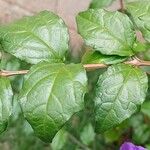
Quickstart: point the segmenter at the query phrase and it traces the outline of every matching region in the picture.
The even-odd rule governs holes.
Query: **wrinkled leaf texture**
[[[68,65],[62,64],[51,64],[46,62],[42,62],[32,67],[31,71],[27,75],[24,83],[23,88],[19,96],[19,100],[25,117],[31,125],[34,130],[36,135],[44,141],[47,142],[51,142],[56,133],[60,130],[63,125],[69,120],[74,113],[79,111],[83,109],[84,105],[84,95],[87,89],[87,80],[86,73],[82,65],[78,64],[72,64]]]
[[[25,17],[15,22],[0,28],[0,39],[2,46],[3,50],[11,54],[20,59],[32,64],[35,64],[39,62],[44,60],[52,63],[59,62],[64,62],[66,53],[68,50],[68,43],[69,39],[68,30],[63,20],[59,17],[53,13],[48,11],[43,11],[33,16]]]
[[[142,70],[138,68],[134,68],[133,66],[122,64],[118,64],[109,67],[106,72],[105,72],[100,76],[96,86],[95,93],[95,111],[96,127],[96,131],[99,132],[104,132],[116,126],[128,118],[134,113],[138,110],[138,106],[139,106],[144,102],[146,95],[146,94],[148,87],[148,79],[146,74]]]
[[[117,11],[113,12],[111,12],[101,9],[89,9],[89,10],[79,13],[76,19],[77,21],[78,31],[79,33],[83,38],[86,44],[87,45],[91,47],[96,51],[98,51],[106,55],[112,55],[127,56],[131,56],[134,54],[133,49],[134,44],[135,40],[135,33],[133,25],[129,18],[126,14],[121,13]]]

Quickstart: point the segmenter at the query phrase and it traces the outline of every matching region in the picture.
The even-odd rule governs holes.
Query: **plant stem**
[[[124,12],[124,0],[120,0],[120,8],[121,12]]]
[[[15,71],[11,71],[1,70],[0,72],[0,76],[6,76],[4,77],[10,76],[17,75],[21,75],[28,74],[26,73],[30,70],[25,70]]]
[[[84,65],[83,65],[86,70],[93,70],[101,68],[105,68],[109,66],[105,64],[86,64]]]
[[[134,58],[133,60],[124,62],[126,64],[127,64],[139,67],[140,66],[150,66],[150,61],[146,61],[138,59],[139,58]],[[0,72],[0,76],[9,77],[7,76],[20,75],[27,74],[28,72],[28,70],[13,71],[11,71],[1,70]],[[102,64],[86,64],[84,65],[83,65],[86,70],[88,71],[97,69],[104,68],[108,67],[110,65]]]
[[[126,64],[127,64],[135,66],[139,66],[137,67],[142,66],[150,66],[150,61],[146,61],[138,59],[139,58],[134,58],[133,60],[124,62]],[[84,67],[86,70],[93,70],[101,68],[105,68],[109,66],[105,64],[85,64]]]

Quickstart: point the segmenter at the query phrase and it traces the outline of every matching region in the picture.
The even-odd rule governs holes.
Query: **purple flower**
[[[124,142],[120,148],[120,150],[147,150],[143,147],[139,146],[137,146],[129,142],[125,142],[125,144]]]

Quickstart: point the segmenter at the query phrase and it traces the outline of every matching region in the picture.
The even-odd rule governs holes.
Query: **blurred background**
[[[75,18],[76,15],[80,12],[85,10],[89,7],[92,0],[0,0],[0,23],[3,24],[11,22],[24,16],[32,15],[37,12],[44,10],[49,10],[53,12],[63,18],[63,19],[69,28],[70,36],[71,39],[70,40],[72,53],[75,57],[76,56],[80,54],[77,52],[81,51],[83,43],[82,39],[81,38],[77,33]],[[120,8],[120,4],[119,0],[115,0],[111,5],[112,6],[108,6],[108,9],[112,10],[116,10]],[[109,1],[113,1],[112,0],[108,0],[108,1],[108,5],[110,3]],[[99,0],[102,1],[104,0]]]
[[[13,114],[10,121],[8,128],[0,137],[0,150],[118,150],[120,145],[124,141],[131,141],[137,144],[145,146],[150,150],[150,88],[147,95],[146,101],[143,105],[139,113],[137,113],[117,127],[112,130],[101,135],[94,133],[93,108],[93,86],[96,82],[100,73],[106,71],[103,69],[92,72],[88,72],[89,82],[89,94],[86,94],[85,99],[85,110],[78,113],[74,115],[62,130],[58,132],[53,141],[52,144],[48,144],[44,143],[35,136],[32,129],[29,124],[25,120],[21,112],[20,107],[18,103],[16,98],[19,91],[22,85],[23,80],[23,76],[16,76],[10,78],[12,83],[15,94],[13,102]],[[73,62],[80,62],[80,59],[87,47],[83,44],[83,40],[77,32],[77,29],[75,20],[75,16],[80,12],[88,9],[91,3],[91,0],[0,0],[0,25],[2,25],[11,22],[24,16],[32,15],[37,12],[44,10],[49,10],[61,16],[67,25],[69,29],[70,37],[70,55],[67,57]],[[19,60],[11,55],[6,53],[4,53],[1,59],[1,69],[10,70],[14,70],[29,69],[31,65]],[[119,10],[121,7],[120,0],[114,0],[111,4],[108,0],[108,4],[100,7],[104,7],[109,10]],[[146,53],[139,54],[139,57],[146,60],[150,60],[150,51],[144,52]],[[145,67],[143,70],[150,71],[150,69]]]

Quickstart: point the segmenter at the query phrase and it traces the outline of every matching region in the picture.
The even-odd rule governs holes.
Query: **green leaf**
[[[144,54],[144,60],[150,60],[150,49],[148,50],[142,54]]]
[[[107,55],[131,56],[135,53],[133,51],[133,47],[135,40],[135,33],[133,29],[133,25],[128,16],[117,11],[115,12],[111,12],[101,9],[93,10],[95,9],[91,9],[84,12],[79,13],[77,17],[77,20],[78,30],[81,35],[85,41],[86,45],[90,46],[95,50]]]
[[[51,12],[45,11],[42,12],[34,16],[29,17],[25,17],[7,26],[1,27],[0,30],[0,38],[3,49],[7,52],[29,63],[34,64],[44,60],[48,61],[52,63],[57,62],[63,62],[65,58],[65,55],[68,49],[68,45],[69,37],[67,28],[61,18]]]
[[[134,113],[138,110],[138,106],[142,104],[145,100],[146,94],[148,87],[148,79],[146,75],[143,71],[138,68],[135,68],[129,65],[121,64],[117,64],[119,65],[114,65],[108,68],[108,70],[102,74],[99,78],[98,82],[97,82],[95,98],[95,111],[96,127],[96,131],[99,132],[104,132],[116,126],[128,118]]]
[[[134,44],[133,50],[136,54],[136,52],[139,53],[137,52],[142,52],[146,51],[148,47],[147,44],[139,42],[140,41],[136,41]]]
[[[149,125],[145,124],[139,124],[141,125],[136,128],[134,128],[134,133],[132,133],[132,139],[137,143],[146,144],[144,143],[149,142],[150,134],[150,130]]]
[[[127,126],[129,126],[128,121],[129,120],[127,120],[123,122],[115,128],[112,129],[104,133],[104,135],[106,143],[113,143],[119,141],[122,137],[123,133],[124,135],[124,131],[125,131]]]
[[[67,140],[68,134],[64,129],[61,129],[56,135],[53,140],[51,144],[52,149],[55,150],[62,150],[62,149],[65,144]]]
[[[1,55],[3,55],[0,66],[0,69],[5,70],[13,70],[11,71],[15,70],[13,71],[18,70],[28,70],[30,67],[30,65],[23,61],[22,61],[19,59],[15,57],[8,53],[4,53],[3,51],[3,54]],[[23,76],[12,76],[10,77],[9,77],[12,87],[13,91],[15,92],[19,92],[22,87],[23,80]]]
[[[45,62],[34,65],[28,74],[27,73],[26,79],[21,92],[19,96],[20,103],[25,117],[31,125],[35,132],[38,137],[47,142],[51,142],[56,133],[60,130],[63,125],[69,120],[74,113],[79,111],[83,109],[84,105],[84,95],[87,89],[87,80],[86,73],[83,67],[79,64],[72,64],[68,65],[62,64],[52,64]]]
[[[86,145],[87,145],[91,144],[94,140],[95,136],[95,133],[93,127],[91,123],[88,123],[83,129],[83,131],[81,133],[80,138],[82,142]]]
[[[145,101],[147,102],[144,102],[141,108],[141,112],[142,112],[149,117],[150,117],[150,102],[149,101]]]
[[[92,0],[90,7],[91,8],[102,8],[110,5],[114,0]]]
[[[10,83],[8,79],[4,77],[0,77],[0,133],[4,132],[6,129],[8,124],[9,118],[11,114],[12,108],[12,99],[13,95]]]
[[[147,150],[150,150],[150,144],[149,144],[147,145],[146,146]]]
[[[107,132],[105,132],[105,136],[104,134],[105,140],[106,142],[111,143],[118,141],[120,139],[122,132],[119,132],[115,130],[110,130]]]
[[[4,58],[5,56],[4,60],[2,57],[1,64],[1,69],[8,70],[13,70],[11,71],[15,70],[19,70],[20,68],[20,60],[14,57],[10,56],[6,54],[5,54]]]
[[[128,57],[123,57],[115,55],[106,55],[99,53],[101,52],[95,51],[89,50],[91,51],[87,51],[82,58],[82,63],[85,64],[93,64],[91,63],[97,64],[101,63],[108,64],[114,64],[122,62],[126,60],[127,58]]]
[[[127,4],[127,10],[131,15],[134,22],[139,29],[142,33],[146,41],[147,40],[149,43],[150,41],[150,1],[148,0],[144,0],[142,1],[132,2]]]

